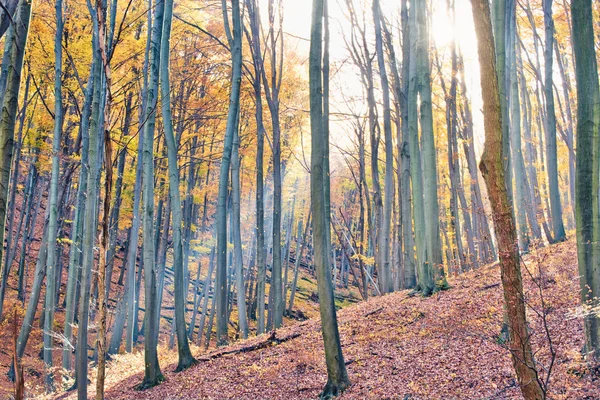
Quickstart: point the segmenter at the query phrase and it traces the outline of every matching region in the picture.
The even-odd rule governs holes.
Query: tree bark
[[[544,63],[545,68],[544,73],[544,83],[546,114],[546,141],[548,181],[550,202],[550,208],[552,219],[553,241],[558,242],[566,240],[566,235],[562,217],[562,210],[558,177],[556,132],[556,119],[554,103],[553,76],[553,64],[554,24],[552,14],[552,0],[542,0],[544,14],[545,34]]]
[[[536,365],[534,361],[527,325],[516,230],[504,174],[502,122],[501,103],[496,66],[495,48],[488,0],[472,0],[473,17],[477,36],[483,100],[483,106],[485,137],[484,151],[481,159],[480,168],[486,182],[490,199],[500,257],[501,277],[508,319],[509,335],[509,347],[521,392],[526,400],[541,399],[545,397],[537,377]]]
[[[14,135],[24,55],[29,30],[31,11],[31,0],[20,0],[14,21],[14,26],[11,30],[11,34],[7,36],[7,41],[5,47],[5,54],[7,69],[5,90],[2,91],[2,97],[0,121],[0,151],[2,155],[2,161],[0,165],[0,243],[4,242],[10,172],[13,160],[14,140]],[[2,315],[7,278],[9,265],[4,265],[2,269],[2,285],[0,289],[0,320]],[[0,246],[0,261],[3,257],[4,246]]]
[[[161,105],[165,138],[167,146],[169,181],[169,191],[171,202],[172,228],[174,261],[173,262],[175,294],[175,319],[178,348],[178,363],[176,371],[182,371],[194,364],[195,360],[191,353],[186,332],[185,311],[187,303],[187,292],[185,288],[185,281],[183,261],[182,224],[182,210],[179,185],[180,180],[177,159],[178,144],[175,140],[171,107],[170,86],[170,46],[171,28],[173,13],[173,0],[165,0],[164,17],[161,47]]]
[[[598,69],[594,41],[589,39],[594,36],[592,5],[591,0],[571,0],[573,35],[573,46],[575,59],[577,92],[577,127],[576,140],[577,144],[576,163],[576,227],[581,294],[582,304],[597,308],[600,294],[600,279],[598,275],[600,248],[600,214],[598,208],[598,191],[600,143],[600,92],[598,80]],[[595,312],[590,310],[584,319],[586,351],[593,361],[600,359],[600,320]]]
[[[146,121],[143,131],[143,169],[142,173],[143,209],[142,216],[143,234],[143,263],[144,269],[145,303],[144,359],[145,369],[144,379],[137,387],[141,390],[155,386],[164,380],[159,364],[157,351],[159,324],[159,302],[157,290],[159,278],[155,259],[154,224],[154,137],[156,118],[156,107],[158,102],[159,76],[161,58],[160,51],[162,36],[165,0],[158,0],[155,6],[149,55],[149,76],[145,115]],[[131,322],[136,323],[137,319],[132,318]]]
[[[313,0],[309,65],[311,133],[311,206],[313,213],[314,246],[321,320],[328,376],[328,381],[320,397],[337,396],[350,384],[346,370],[342,351],[335,308],[328,249],[330,248],[328,231],[329,227],[326,213],[327,207],[325,193],[325,186],[329,176],[323,173],[329,168],[324,165],[324,149],[329,146],[329,138],[323,134],[328,121],[323,119],[323,108],[321,59],[323,50],[322,38],[323,34],[323,22],[324,10],[327,6],[323,0]]]
[[[59,157],[64,116],[62,100],[62,45],[64,24],[63,17],[63,5],[62,0],[57,0],[55,6],[56,16],[55,51],[55,68],[54,85],[55,107],[54,129],[52,151],[51,183],[48,203],[49,211],[48,234],[48,253],[46,261],[46,272],[47,278],[46,282],[45,305],[44,332],[43,340],[44,346],[45,386],[47,394],[54,391],[54,377],[52,372],[53,362],[53,342],[54,316],[56,297],[56,280],[57,248],[58,190],[58,183],[60,171],[59,162]]]
[[[389,84],[386,67],[382,35],[380,9],[379,0],[373,0],[372,8],[375,30],[376,49],[383,100],[383,114],[385,145],[385,198],[383,204],[383,217],[379,240],[381,261],[380,264],[380,276],[382,293],[393,292],[393,280],[390,272],[391,268],[390,256],[391,248],[391,234],[392,208],[394,197],[394,161],[389,88]]]

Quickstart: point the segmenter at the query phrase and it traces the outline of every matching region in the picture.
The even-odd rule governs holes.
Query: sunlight
[[[457,36],[457,29],[453,25],[446,6],[443,2],[436,2],[433,6],[433,12],[431,24],[431,32],[430,32],[433,43],[437,48],[442,48],[448,46]]]

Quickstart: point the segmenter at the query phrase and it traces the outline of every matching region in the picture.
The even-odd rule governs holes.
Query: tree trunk
[[[227,203],[229,180],[229,175],[234,135],[240,104],[242,57],[241,22],[239,0],[232,0],[232,12],[233,36],[231,49],[232,63],[231,90],[223,152],[220,170],[216,219],[217,233],[217,251],[216,296],[217,330],[217,346],[226,345],[228,341],[227,310]],[[228,29],[228,15],[224,0],[223,14],[225,18],[225,24]]]
[[[500,96],[489,5],[488,0],[473,0],[472,5],[473,15],[477,37],[483,99],[483,106],[485,137],[484,151],[481,160],[480,167],[488,188],[500,257],[501,277],[508,319],[509,333],[509,347],[517,377],[523,395],[526,400],[541,399],[545,397],[538,380],[527,325],[516,230],[504,174],[503,155],[501,100]]]
[[[313,211],[314,246],[321,320],[328,376],[328,381],[320,397],[337,396],[350,384],[346,370],[342,351],[335,308],[328,249],[330,248],[327,218],[326,212],[327,208],[325,192],[326,181],[330,177],[323,173],[329,168],[323,164],[325,147],[329,147],[329,138],[323,134],[328,121],[323,119],[322,73],[321,69],[323,20],[324,10],[327,6],[322,0],[313,0],[313,6],[311,32],[311,41],[309,63],[311,133],[311,207]]]
[[[12,166],[14,145],[14,135],[24,55],[29,30],[31,11],[31,0],[20,0],[11,32],[7,37],[7,43],[5,47],[5,57],[7,61],[6,86],[2,97],[0,121],[0,150],[2,154],[2,161],[0,165],[0,243],[4,243],[4,236],[6,220],[10,170]],[[2,269],[2,285],[0,289],[0,320],[2,315],[9,265],[4,265]],[[4,245],[0,249],[0,261],[3,257]]]
[[[165,138],[167,146],[169,178],[169,191],[171,203],[173,246],[174,260],[173,264],[175,293],[175,318],[178,348],[178,363],[176,371],[182,371],[194,364],[195,360],[191,353],[186,332],[185,311],[187,301],[183,263],[182,222],[182,211],[179,187],[179,170],[177,160],[177,151],[178,147],[175,141],[171,108],[170,87],[170,73],[169,69],[171,28],[173,12],[173,0],[165,0],[163,34],[161,45],[161,105]]]
[[[234,133],[231,170],[232,180],[232,216],[231,214],[233,228],[234,258],[236,282],[238,317],[239,328],[243,339],[248,338],[248,329],[243,266],[243,261],[240,213],[240,163],[239,148],[240,144],[239,131],[239,126],[236,126]]]
[[[385,198],[383,204],[383,219],[379,237],[381,262],[380,261],[381,283],[382,293],[393,292],[393,280],[390,272],[391,268],[390,256],[391,248],[391,234],[392,208],[394,197],[394,162],[389,87],[389,83],[386,68],[385,57],[383,49],[383,45],[380,10],[379,0],[373,0],[372,8],[375,28],[376,52],[377,57],[383,97],[383,111],[385,146]]]
[[[594,37],[592,5],[591,0],[571,0],[573,34],[573,43],[576,71],[577,97],[577,129],[576,140],[577,144],[576,189],[576,226],[581,294],[582,304],[597,308],[600,294],[600,279],[598,275],[600,247],[600,217],[598,209],[598,190],[600,143],[600,93],[598,79],[598,69],[594,41],[589,39]],[[591,362],[600,359],[600,320],[595,312],[589,312],[584,319],[586,351],[591,357]]]
[[[256,236],[257,254],[256,258],[257,268],[257,292],[256,296],[258,304],[257,310],[258,316],[257,334],[261,334],[265,332],[265,326],[264,315],[265,311],[264,306],[266,274],[266,257],[264,215],[264,179],[263,175],[264,139],[264,134],[261,79],[263,66],[261,52],[259,28],[259,20],[258,8],[255,0],[246,0],[246,4],[249,14],[252,39],[252,49],[254,69],[254,82],[253,80],[255,103],[255,114],[257,130],[256,171]]]
[[[519,90],[526,90],[526,88],[519,88],[517,73],[516,45],[517,39],[516,0],[508,0],[508,4],[510,8],[508,12],[509,17],[507,21],[508,29],[508,38],[507,42],[508,52],[508,86],[510,113],[510,127],[511,157],[512,161],[514,186],[515,186],[514,207],[518,231],[519,248],[523,253],[527,253],[529,249],[529,237],[527,225],[527,201],[525,187],[525,167],[522,153],[521,140],[521,110],[519,94]]]
[[[61,150],[61,137],[64,117],[62,99],[62,44],[64,23],[63,18],[63,5],[62,0],[57,0],[55,7],[56,14],[55,53],[55,77],[54,85],[55,107],[54,132],[53,137],[51,178],[50,191],[48,203],[49,212],[48,233],[48,253],[46,261],[46,272],[47,278],[46,282],[45,305],[44,333],[43,340],[44,345],[45,385],[47,394],[54,391],[54,377],[52,372],[53,362],[53,344],[54,316],[56,297],[56,290],[57,238],[58,200],[59,160],[59,154]]]
[[[302,235],[302,219],[299,220],[298,225],[298,237],[295,257],[294,276],[292,283],[289,304],[287,310],[288,314],[292,314],[293,308],[294,300],[297,288],[298,272],[307,239],[307,237],[311,223],[311,211],[309,211],[304,232]]]
[[[431,271],[434,285],[431,289],[436,291],[436,286],[442,287],[446,286],[443,262],[439,223],[439,209],[437,189],[437,169],[435,143],[433,128],[429,52],[429,26],[425,1],[416,3],[416,19],[417,27],[416,56],[418,83],[418,90],[420,97],[420,112],[421,138],[423,169],[423,178],[424,214],[428,216],[425,220],[425,232],[428,267]],[[429,286],[423,294],[430,294]]]
[[[145,372],[143,381],[137,386],[140,390],[155,386],[164,380],[159,364],[157,351],[159,323],[158,315],[160,314],[157,291],[159,278],[155,258],[154,225],[154,137],[156,118],[156,108],[158,100],[160,61],[161,63],[160,51],[162,36],[165,0],[158,0],[155,6],[149,57],[149,80],[146,103],[146,121],[144,128],[142,188],[143,194],[143,251],[144,280],[145,288],[145,307],[144,356]]]
[[[562,210],[558,177],[556,132],[556,120],[554,102],[553,79],[553,62],[554,24],[552,14],[552,0],[542,0],[544,14],[545,34],[544,63],[545,67],[544,82],[546,113],[546,140],[547,162],[548,181],[550,202],[550,209],[552,218],[553,236],[553,240],[556,242],[567,240],[562,218]]]
[[[93,43],[93,52],[95,60],[93,73],[93,90],[92,111],[90,121],[89,156],[89,163],[84,223],[83,228],[81,289],[79,302],[78,319],[79,324],[78,331],[76,353],[76,379],[79,398],[87,398],[88,347],[88,324],[91,276],[93,272],[94,256],[94,246],[96,234],[98,198],[99,194],[98,185],[99,168],[97,167],[100,161],[99,145],[103,124],[99,123],[102,98],[103,79],[102,75],[103,63],[99,42],[98,19],[95,9],[90,7],[94,26]]]
[[[93,72],[88,79],[85,94],[85,98],[80,125],[81,137],[81,148],[80,152],[81,158],[75,214],[71,230],[71,246],[69,256],[69,269],[67,285],[64,333],[66,341],[71,343],[73,335],[73,325],[77,311],[78,278],[82,272],[82,253],[83,227],[85,216],[86,199],[89,165],[88,166],[89,154],[89,127],[94,88]],[[71,350],[69,345],[64,347],[62,364],[64,369],[71,371]],[[91,65],[91,71],[95,71],[97,62],[96,57],[93,57]]]

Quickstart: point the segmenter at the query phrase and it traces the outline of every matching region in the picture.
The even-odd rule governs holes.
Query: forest
[[[363,399],[600,399],[600,20],[600,2],[591,0],[0,0],[0,153],[0,399]]]

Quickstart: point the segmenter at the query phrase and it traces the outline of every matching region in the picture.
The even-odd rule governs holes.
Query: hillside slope
[[[520,399],[508,352],[497,340],[502,317],[502,296],[498,266],[488,266],[450,279],[451,289],[434,295],[430,298],[412,297],[405,291],[374,299],[342,309],[338,314],[344,353],[352,385],[341,398],[460,399]],[[200,363],[183,373],[173,374],[177,354],[162,352],[162,366],[167,380],[161,385],[142,393],[132,388],[142,380],[141,354],[120,357],[112,363],[108,372],[107,399],[159,399],[220,398],[250,399],[263,398],[298,399],[315,398],[326,381],[325,368],[319,320],[313,319],[277,331],[276,337],[285,341],[278,344],[269,342],[266,346],[256,345],[269,340],[265,335],[230,347],[198,355]],[[581,364],[580,351],[583,345],[581,319],[572,316],[579,302],[575,242],[570,241],[543,249],[525,257],[524,272],[528,303],[533,307],[529,313],[533,341],[538,361],[548,366],[550,351],[540,315],[540,286],[547,310],[546,320],[556,357],[550,380],[550,399],[600,399],[600,389],[592,376],[586,374]]]

